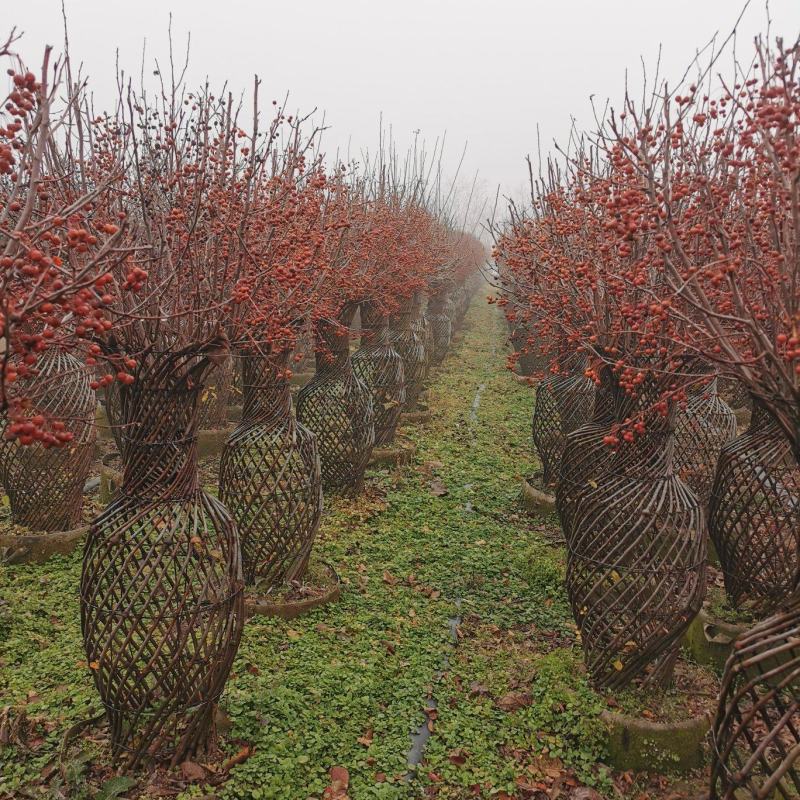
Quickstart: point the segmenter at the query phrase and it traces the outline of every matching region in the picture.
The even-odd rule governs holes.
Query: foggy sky
[[[616,104],[623,93],[626,67],[635,83],[641,75],[641,56],[651,69],[662,44],[662,75],[680,77],[698,49],[718,30],[723,38],[731,30],[744,3],[737,0],[335,0],[291,0],[258,2],[242,0],[66,0],[72,61],[82,61],[98,106],[112,108],[116,90],[114,74],[117,47],[121,66],[138,76],[145,39],[148,67],[154,57],[166,62],[168,14],[173,13],[173,39],[181,52],[191,31],[190,87],[208,76],[216,87],[226,79],[233,88],[249,93],[254,72],[260,76],[267,101],[290,92],[290,108],[308,112],[315,107],[325,112],[324,151],[356,154],[377,144],[380,115],[404,151],[418,130],[430,147],[446,133],[444,168],[452,176],[467,143],[459,184],[463,191],[478,171],[478,195],[493,204],[496,190],[517,197],[526,195],[526,154],[535,155],[537,123],[545,152],[555,139],[566,142],[573,116],[581,128],[592,124],[591,94],[600,107],[609,96]],[[45,42],[62,48],[61,0],[27,0],[4,10],[0,34],[13,24],[26,33],[17,49],[30,66],[38,65]],[[770,0],[773,33],[793,41],[800,33],[800,0]],[[737,50],[749,60],[753,35],[767,29],[763,0],[753,0],[739,27]]]

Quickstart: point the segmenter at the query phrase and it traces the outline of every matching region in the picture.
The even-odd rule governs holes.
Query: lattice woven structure
[[[90,385],[90,377],[85,366],[68,352],[53,347],[41,355],[37,364],[37,375],[29,379],[20,380],[17,388],[30,400],[29,415],[40,414],[51,421],[63,421],[74,436],[73,440],[61,447],[44,448],[38,441],[22,447],[15,441],[0,440],[0,478],[8,495],[12,518],[16,523],[37,531],[55,532],[73,529],[80,524],[84,487],[94,455],[96,396]]]
[[[575,512],[582,495],[589,490],[608,466],[609,448],[602,440],[610,431],[615,417],[615,399],[609,369],[601,371],[601,384],[595,388],[591,421],[581,426],[567,436],[560,463],[558,479],[556,483],[556,504],[564,537],[568,541],[574,526]]]
[[[532,423],[532,438],[543,468],[542,480],[545,486],[553,486],[559,478],[562,455],[566,446],[568,435],[589,421],[592,415],[594,399],[594,386],[590,380],[579,374],[573,375],[550,375],[538,383],[536,391],[536,399]]]
[[[800,597],[796,594],[785,607],[738,638],[723,674],[718,711],[712,729],[712,761],[711,800],[735,800],[746,795],[755,798],[797,798],[800,794]]]
[[[670,679],[682,635],[700,609],[705,589],[706,542],[702,511],[695,495],[674,473],[672,466],[674,439],[670,421],[650,419],[650,430],[630,443],[624,441],[616,451],[607,450],[605,467],[576,495],[568,538],[568,562],[566,583],[574,617],[580,631],[587,667],[594,684],[616,690],[639,680],[644,685],[657,685]],[[632,415],[631,403],[616,402],[618,420]],[[652,407],[652,399],[642,395],[636,401],[643,408]]]
[[[406,394],[406,407],[412,407],[423,390],[424,383],[428,368],[423,338],[418,335],[413,328],[413,309],[411,300],[403,304],[398,312],[390,322],[390,340],[395,349],[401,357],[403,362]]]
[[[228,423],[228,408],[233,392],[234,367],[233,358],[227,358],[225,362],[210,371],[199,401],[199,430],[219,430],[225,428]]]
[[[368,388],[372,394],[376,446],[383,446],[393,441],[402,410],[406,401],[405,377],[403,360],[391,343],[387,319],[377,314],[374,310],[363,304],[361,313],[363,326],[362,345],[352,357],[352,363],[354,372]]]
[[[710,501],[708,529],[722,566],[727,594],[734,607],[746,602],[757,613],[769,613],[785,600],[794,586],[800,563],[800,467],[793,455],[790,443],[770,414],[755,403],[751,423],[747,432],[725,445],[721,452]]]
[[[750,395],[745,385],[736,379],[726,378],[719,381],[719,393],[731,408],[735,410],[746,408],[750,408],[752,404]]]
[[[512,330],[509,340],[517,356],[517,372],[521,375],[529,377],[543,372],[549,367],[549,359],[540,348],[533,342],[532,343],[528,325],[518,321]]]
[[[244,356],[242,363],[244,400],[242,420],[227,441],[221,457],[219,486],[221,499],[234,517],[239,532],[245,581],[265,592],[301,576],[305,569],[319,524],[322,508],[322,488],[319,457],[314,434],[293,418],[289,380],[285,376],[286,360],[277,365],[266,357]]]
[[[444,361],[450,346],[454,319],[457,319],[457,310],[450,299],[449,294],[441,290],[430,297],[426,316],[431,332],[431,346],[430,357],[432,364],[439,365]]]
[[[223,504],[199,488],[196,465],[197,408],[204,365],[198,358],[165,355],[121,391],[123,479],[116,497],[91,527],[85,546],[81,586],[81,618],[86,657],[109,720],[114,758],[124,757],[131,768],[147,757],[170,760],[174,764],[192,756],[205,745],[212,727],[214,708],[223,690],[240,641],[244,619],[243,583],[239,542],[234,522]]]
[[[717,392],[717,383],[714,379],[710,384],[695,392],[690,396],[685,407],[678,411],[675,428],[675,453],[674,466],[680,478],[695,492],[704,510],[708,508],[719,455],[723,445],[736,436],[737,422],[734,413]]]
[[[370,459],[375,437],[372,393],[354,373],[350,357],[348,335],[339,332],[329,323],[323,322],[317,325],[321,348],[317,353],[317,371],[315,377],[297,393],[297,419],[316,435],[321,465],[322,483],[326,491],[354,494],[361,490],[365,470]]]

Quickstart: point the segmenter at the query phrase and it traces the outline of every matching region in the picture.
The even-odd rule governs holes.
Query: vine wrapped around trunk
[[[319,456],[314,434],[294,419],[287,371],[288,353],[276,361],[266,356],[244,355],[242,362],[244,403],[241,421],[228,440],[222,453],[219,484],[221,499],[231,511],[239,529],[245,582],[267,591],[287,581],[299,578],[304,573],[319,524],[322,508],[322,491]]]
[[[108,717],[115,759],[125,755],[130,768],[149,756],[177,763],[203,749],[211,731],[215,706],[224,688],[242,633],[244,619],[242,566],[236,526],[224,505],[199,487],[196,465],[197,406],[207,361],[194,355],[167,355],[156,358],[149,368],[140,370],[137,381],[121,389],[123,482],[115,499],[93,523],[85,546],[81,586],[81,621],[87,661]]]

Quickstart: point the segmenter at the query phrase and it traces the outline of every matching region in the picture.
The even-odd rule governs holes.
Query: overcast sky
[[[182,47],[191,31],[190,83],[199,83],[207,74],[215,85],[225,81],[249,91],[254,72],[263,79],[264,93],[270,100],[290,92],[292,107],[307,111],[316,107],[326,112],[326,151],[375,147],[381,113],[404,151],[417,130],[431,144],[446,133],[445,166],[452,175],[466,142],[461,184],[468,185],[479,172],[479,194],[493,199],[498,184],[502,193],[520,197],[526,184],[525,154],[536,152],[536,128],[538,123],[544,150],[567,138],[573,116],[581,127],[592,124],[590,97],[618,99],[623,89],[626,67],[639,76],[641,56],[652,66],[661,44],[663,74],[681,76],[697,48],[705,44],[716,31],[727,36],[744,5],[736,0],[375,0],[125,0],[66,0],[73,60],[82,60],[99,105],[112,105],[116,50],[125,69],[138,73],[144,40],[150,57],[166,57],[168,14],[173,13],[173,39]],[[4,11],[3,25],[15,25],[26,33],[18,49],[28,62],[37,64],[44,43],[62,46],[61,0],[25,0]],[[770,0],[773,33],[792,40],[800,34],[800,0]],[[753,36],[767,27],[763,0],[753,0],[738,29],[739,51],[748,50]]]

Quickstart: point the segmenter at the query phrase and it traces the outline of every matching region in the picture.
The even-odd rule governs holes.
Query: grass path
[[[418,447],[415,464],[399,472],[376,472],[364,497],[329,504],[316,553],[337,568],[344,585],[340,602],[290,622],[256,617],[249,622],[222,704],[234,723],[222,744],[232,752],[249,743],[255,751],[213,795],[221,798],[302,800],[323,795],[332,765],[348,769],[352,799],[421,797],[525,796],[522,786],[551,786],[554,780],[605,785],[601,768],[603,735],[596,717],[601,701],[585,684],[562,586],[563,556],[541,536],[553,520],[532,521],[517,514],[516,503],[520,477],[531,470],[529,446],[530,390],[512,383],[504,367],[504,320],[478,296],[468,314],[463,338],[433,379],[429,400],[436,416],[428,426],[408,430]],[[38,567],[0,568],[0,693],[3,705],[22,707],[35,722],[30,751],[0,746],[0,797],[48,797],[43,782],[66,727],[100,709],[82,658],[77,597],[81,557],[77,555]],[[428,696],[438,699],[424,761],[409,783],[406,762],[411,732],[421,724]],[[79,762],[69,798],[95,797],[82,782]],[[84,759],[102,759],[103,747],[88,741]],[[460,615],[459,642],[454,649],[448,620]],[[185,789],[181,798],[209,795],[199,785]],[[134,787],[126,797],[149,796]]]

